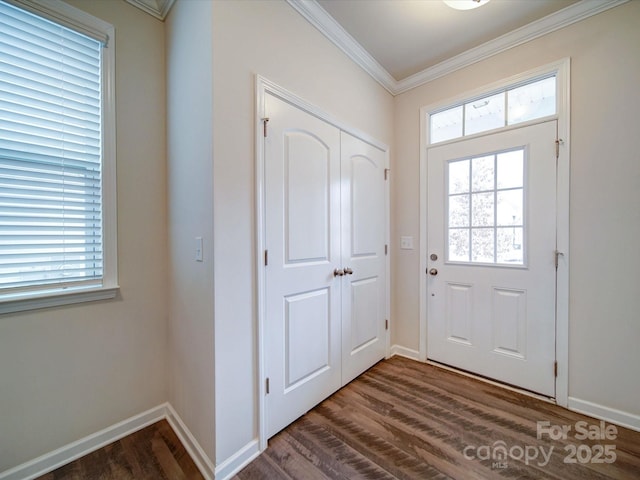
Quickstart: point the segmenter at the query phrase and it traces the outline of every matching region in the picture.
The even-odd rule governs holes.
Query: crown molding
[[[163,21],[168,13],[175,2],[175,0],[125,0],[130,4],[142,10],[160,20]]]
[[[395,95],[397,81],[332,17],[314,0],[286,0],[288,4],[292,7],[331,41],[350,58],[391,93]]]
[[[471,49],[399,81],[395,84],[395,94],[399,94],[434,80],[438,78],[527,42],[585,19],[619,5],[627,2],[629,0],[582,0],[563,9]]]
[[[289,4],[347,55],[393,95],[397,95],[507,50],[625,3],[630,0],[583,0],[513,31],[471,49],[399,81],[395,80],[385,69],[314,0],[286,0]]]

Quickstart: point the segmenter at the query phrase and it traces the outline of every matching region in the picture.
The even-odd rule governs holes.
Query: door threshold
[[[435,361],[428,359],[424,363],[455,373],[495,386],[537,399],[555,405],[557,404],[555,398],[545,396],[541,394],[505,383],[474,373],[454,367]]]

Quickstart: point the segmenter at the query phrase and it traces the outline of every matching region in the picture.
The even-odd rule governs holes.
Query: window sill
[[[103,287],[92,289],[86,289],[71,291],[50,293],[42,296],[33,296],[26,298],[7,299],[0,301],[0,314],[4,314],[41,309],[94,301],[114,299],[119,290],[119,286],[113,287]]]

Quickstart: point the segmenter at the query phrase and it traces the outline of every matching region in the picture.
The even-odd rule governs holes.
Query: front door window
[[[523,266],[526,258],[524,201],[525,197],[525,147],[512,150],[486,154],[469,158],[447,161],[447,226],[448,238],[447,261],[453,262],[510,265]]]

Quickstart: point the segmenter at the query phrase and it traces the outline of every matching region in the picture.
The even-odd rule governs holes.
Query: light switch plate
[[[201,237],[195,237],[195,260],[198,262],[203,262],[203,238]]]
[[[411,250],[414,248],[413,245],[413,237],[411,236],[401,236],[400,239],[400,248],[406,250]]]

